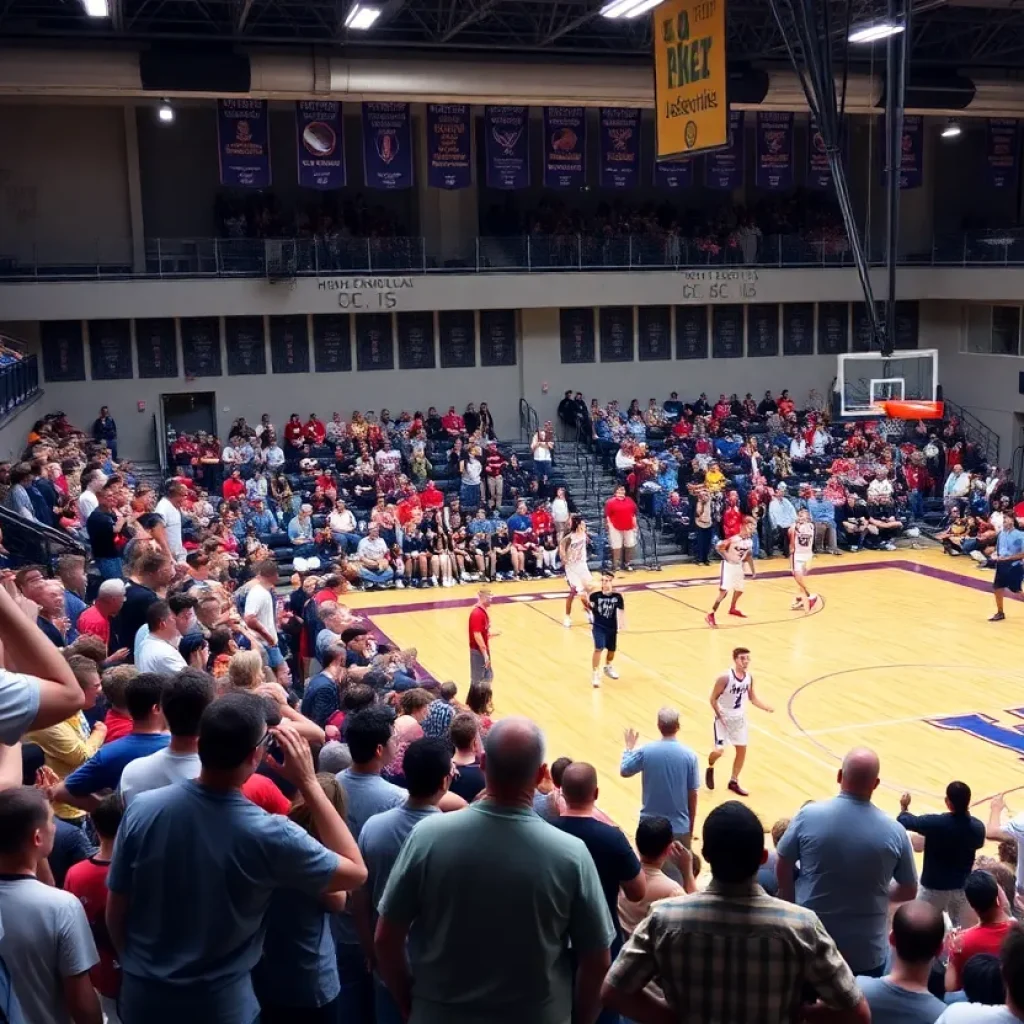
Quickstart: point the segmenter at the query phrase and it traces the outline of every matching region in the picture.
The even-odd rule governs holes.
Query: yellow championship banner
[[[654,37],[656,124],[656,159],[660,160],[723,147],[728,144],[728,112],[726,94],[726,35],[725,0],[666,0],[654,9]]]

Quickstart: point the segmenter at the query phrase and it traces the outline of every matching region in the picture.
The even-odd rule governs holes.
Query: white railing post
[[[533,269],[532,268],[531,236],[527,233],[526,240],[527,267],[528,271]]]

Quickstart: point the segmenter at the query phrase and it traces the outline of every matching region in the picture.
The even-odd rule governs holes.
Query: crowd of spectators
[[[567,392],[558,409],[559,421],[571,437],[581,431],[608,472],[614,472],[643,510],[672,532],[679,546],[701,564],[707,564],[718,541],[739,532],[745,515],[756,519],[755,557],[767,557],[777,550],[788,555],[788,532],[799,509],[807,508],[816,527],[815,550],[838,554],[842,550],[893,549],[899,536],[917,537],[930,505],[946,506],[952,525],[940,536],[949,553],[969,552],[985,565],[1002,512],[1012,506],[1013,484],[1006,470],[987,464],[976,445],[967,439],[958,420],[905,422],[883,420],[833,424],[821,401],[812,393],[802,409],[786,389],[777,395],[767,391],[762,398],[721,394],[714,401],[702,392],[694,401],[682,402],[675,391],[663,403],[652,397],[644,407],[635,398],[623,409],[615,399],[602,406],[595,398],[588,405],[581,392]],[[964,546],[970,516],[973,542]]]

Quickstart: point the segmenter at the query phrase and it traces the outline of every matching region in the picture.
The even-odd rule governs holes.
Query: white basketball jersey
[[[741,564],[750,555],[753,545],[752,539],[737,535],[732,538],[731,543],[726,550],[725,557],[725,561],[734,564]]]
[[[745,716],[749,693],[752,682],[752,676],[749,672],[742,678],[736,675],[735,670],[731,668],[728,673],[728,682],[722,693],[717,700],[718,709],[723,718],[739,718]]]
[[[586,562],[587,542],[586,535],[579,535],[571,533],[565,561],[565,565],[578,565]]]
[[[812,554],[815,530],[812,523],[798,523],[795,528],[795,554],[798,556],[806,556]]]

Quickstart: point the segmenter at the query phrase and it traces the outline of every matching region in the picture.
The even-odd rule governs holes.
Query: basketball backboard
[[[879,418],[881,404],[887,402],[934,402],[938,385],[938,350],[902,350],[883,357],[879,352],[842,354],[838,356],[838,369],[836,387],[839,399],[839,417],[844,420]]]

